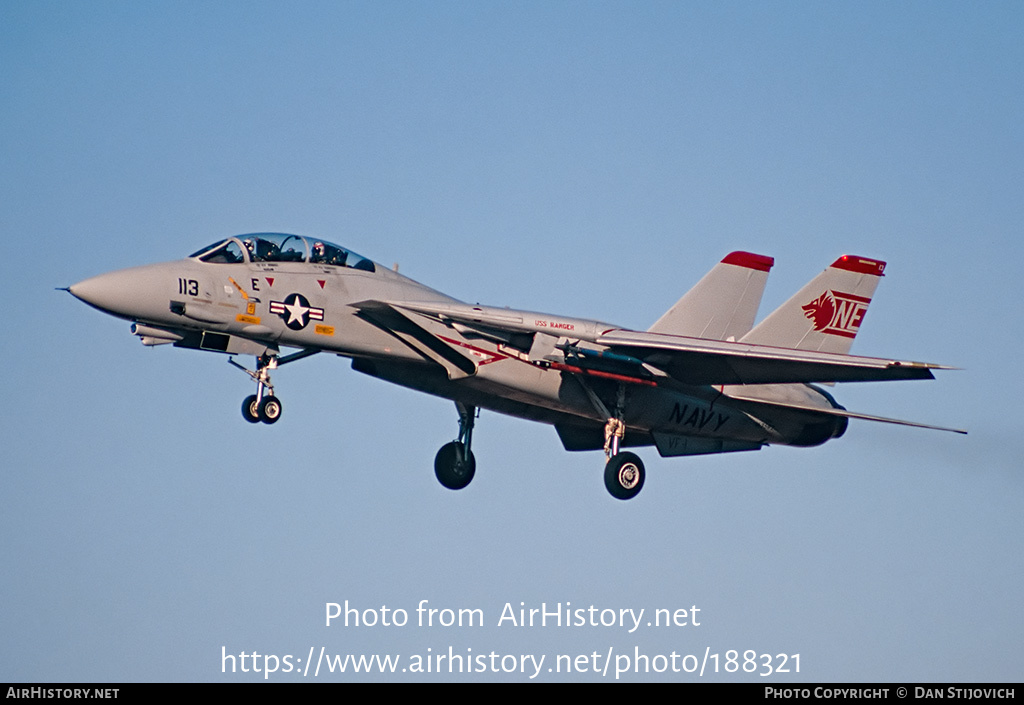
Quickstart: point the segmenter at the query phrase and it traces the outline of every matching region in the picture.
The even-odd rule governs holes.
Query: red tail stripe
[[[853,272],[878,276],[884,276],[885,262],[856,256],[843,255],[834,262],[831,267]]]
[[[728,254],[720,261],[725,264],[730,264],[767,272],[772,268],[774,261],[772,257],[741,251],[737,251]]]

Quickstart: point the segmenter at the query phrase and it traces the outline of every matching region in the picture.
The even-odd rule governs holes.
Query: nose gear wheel
[[[266,424],[276,423],[281,417],[283,406],[279,398],[274,395],[274,390],[269,373],[281,365],[308,357],[320,351],[313,349],[306,349],[280,358],[275,353],[267,352],[256,358],[256,371],[250,370],[229,358],[228,363],[247,373],[257,384],[257,393],[246,397],[242,404],[241,410],[243,418],[250,423],[262,422]]]

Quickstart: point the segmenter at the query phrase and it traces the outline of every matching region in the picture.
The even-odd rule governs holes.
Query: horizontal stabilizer
[[[827,408],[788,402],[767,401],[763,399],[751,398],[730,394],[728,398],[737,400],[771,406],[805,411],[817,414],[839,417],[872,421],[948,432],[967,435],[967,430],[932,425],[849,411],[841,408]]]

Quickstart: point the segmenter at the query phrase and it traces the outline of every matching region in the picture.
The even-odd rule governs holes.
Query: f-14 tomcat
[[[759,450],[766,445],[814,446],[843,435],[851,418],[959,431],[847,411],[819,383],[930,379],[938,364],[848,355],[886,263],[864,257],[842,256],[755,327],[754,321],[773,258],[745,252],[730,252],[647,331],[636,331],[600,321],[465,303],[425,286],[331,242],[297,235],[264,233],[225,238],[181,260],[121,270],[87,279],[67,288],[75,297],[106,313],[132,321],[131,331],[144,343],[223,353],[254,379],[257,391],[242,402],[242,415],[248,422],[273,424],[282,416],[282,404],[271,383],[271,370],[320,352],[351,358],[354,370],[456,402],[459,436],[439,449],[434,473],[445,488],[460,489],[469,484],[476,470],[470,441],[479,408],[554,425],[566,450],[605,450],[605,486],[616,499],[632,499],[644,486],[645,466],[636,454],[621,449],[654,446],[663,457]],[[250,371],[234,360],[238,354],[255,356],[255,369]]]

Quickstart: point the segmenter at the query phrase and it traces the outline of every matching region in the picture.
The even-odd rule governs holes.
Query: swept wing
[[[477,331],[481,336],[496,339],[506,336],[534,335],[534,348],[545,353],[547,360],[559,341],[561,349],[571,349],[585,359],[600,360],[603,366],[621,361],[624,375],[636,372],[638,362],[683,384],[710,385],[874,381],[933,379],[932,370],[952,368],[932,363],[865,357],[737,342],[710,340],[657,333],[626,330],[591,320],[566,318],[531,312],[463,304],[437,304],[429,302],[392,302],[366,301],[355,306],[365,312],[387,310],[422,316],[449,326]],[[536,346],[538,336],[550,339],[550,346]]]
[[[782,348],[772,346],[697,339],[618,329],[605,332],[594,341],[614,351],[637,358],[684,384],[703,385],[877,381],[921,379],[933,379],[932,369],[954,369],[928,362],[907,361]]]

